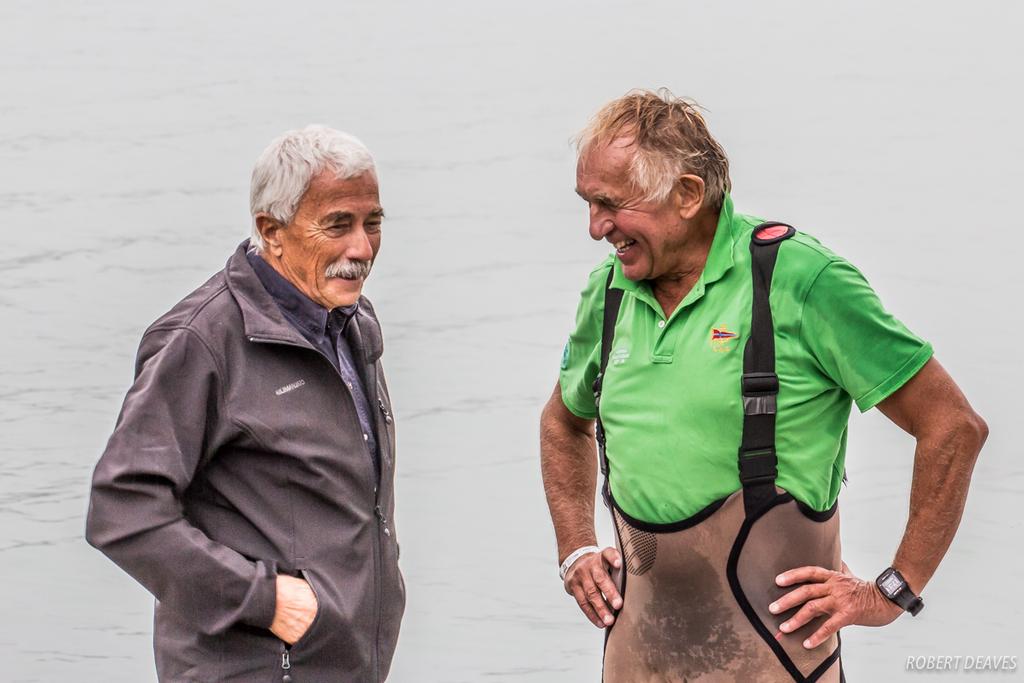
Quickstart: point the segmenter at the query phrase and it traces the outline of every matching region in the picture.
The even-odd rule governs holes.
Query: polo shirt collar
[[[734,264],[734,258],[733,254],[738,228],[735,218],[733,202],[730,195],[726,193],[723,200],[715,235],[702,276],[705,285],[721,279],[724,275]]]
[[[721,208],[714,238],[704,268],[698,281],[684,299],[679,308],[701,297],[707,285],[720,279],[733,266],[734,260],[733,253],[738,227],[735,217],[733,201],[730,194],[726,192]],[[613,266],[614,272],[611,286],[628,292],[650,294],[650,284],[646,281],[632,281],[623,275],[620,261],[616,258]]]

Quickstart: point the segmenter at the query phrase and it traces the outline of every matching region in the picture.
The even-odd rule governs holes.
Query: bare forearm
[[[988,434],[987,424],[975,411],[952,378],[936,359],[932,359],[902,387],[878,405],[878,409],[897,425],[917,439],[908,523],[893,563],[916,593],[920,593],[932,576],[948,548],[960,523],[975,462]]]
[[[916,451],[908,523],[893,564],[904,576],[913,591],[920,593],[931,578],[951,543],[960,523],[975,462],[987,435],[987,428],[982,420],[971,411],[955,423],[919,438]]]
[[[560,396],[555,395],[546,407],[541,417],[541,467],[546,496],[556,535],[559,563],[575,549],[585,545],[596,545],[594,523],[594,507],[597,471],[596,448],[593,433],[587,427],[590,423],[571,415],[561,402]]]

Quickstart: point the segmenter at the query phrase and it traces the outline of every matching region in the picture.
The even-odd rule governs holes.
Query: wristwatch
[[[881,593],[888,599],[915,617],[924,607],[923,600],[910,589],[906,581],[899,571],[890,566],[880,574],[875,582]]]

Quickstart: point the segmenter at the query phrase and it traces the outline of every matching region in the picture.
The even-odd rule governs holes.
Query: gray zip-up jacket
[[[334,366],[290,326],[247,262],[243,243],[220,272],[153,324],[143,336],[136,364],[136,378],[94,474],[86,538],[157,597],[154,637],[157,670],[161,682],[271,683],[380,682],[386,678],[397,641],[405,599],[393,524],[394,427],[380,358],[383,348],[379,324],[365,297],[350,324],[353,355],[362,367],[368,398],[376,408],[376,434],[380,452],[380,474],[363,436],[353,400]],[[275,610],[275,576],[280,572],[306,578],[316,594],[320,609],[306,634],[289,649],[268,630]]]

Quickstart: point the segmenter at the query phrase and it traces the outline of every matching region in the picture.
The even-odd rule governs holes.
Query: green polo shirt
[[[614,268],[612,286],[625,290],[599,406],[607,440],[611,490],[618,505],[629,515],[649,523],[668,523],[689,517],[712,502],[739,489],[737,458],[743,421],[740,381],[743,370],[743,348],[749,334],[752,296],[750,234],[761,219],[734,213],[732,200],[727,195],[703,274],[667,320],[648,283],[629,281],[613,254],[592,271],[578,309],[575,326],[563,355],[560,382],[563,403],[580,418],[596,418],[592,385],[599,368],[604,292],[609,268]],[[780,245],[770,298],[775,328],[777,373],[780,381],[777,422],[778,485],[815,510],[828,510],[837,499],[844,471],[848,419],[852,401],[865,412],[899,388],[927,362],[933,350],[884,309],[877,296],[859,271],[809,236],[800,232]]]

